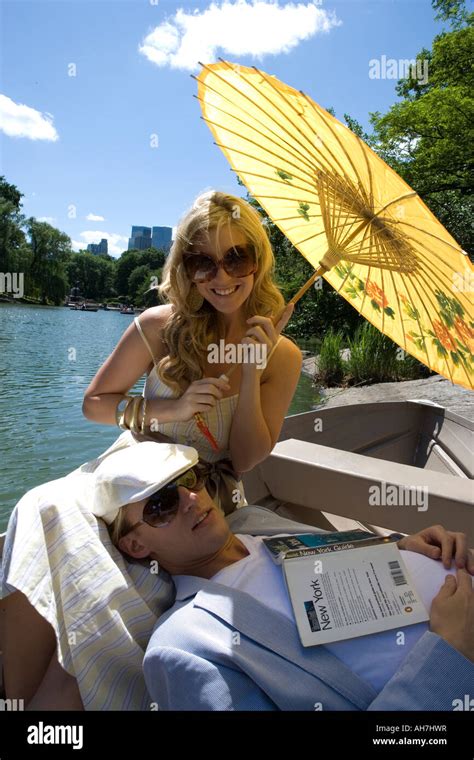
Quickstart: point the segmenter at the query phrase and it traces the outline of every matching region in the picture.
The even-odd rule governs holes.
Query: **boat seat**
[[[263,504],[286,516],[323,527],[319,522],[333,515],[352,520],[367,526],[379,526],[383,529],[407,534],[419,531],[429,525],[440,523],[452,529],[460,529],[467,533],[470,543],[474,542],[474,492],[472,480],[465,478],[454,478],[447,474],[367,456],[293,438],[278,442],[270,455],[243,480],[248,503]],[[400,489],[400,503],[370,504],[370,486],[377,486],[383,496],[386,485],[393,485]],[[337,530],[344,523],[333,524]]]

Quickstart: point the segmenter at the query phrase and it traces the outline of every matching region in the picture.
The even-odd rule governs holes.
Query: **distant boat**
[[[97,312],[99,309],[99,304],[92,302],[85,302],[85,301],[81,303],[70,304],[70,309],[78,311]]]
[[[130,315],[134,315],[135,313],[135,309],[132,307],[124,307],[120,310],[120,314]]]

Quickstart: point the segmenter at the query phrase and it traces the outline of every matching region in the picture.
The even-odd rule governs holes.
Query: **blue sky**
[[[414,58],[422,47],[429,47],[442,26],[435,22],[430,0],[325,0],[321,2],[273,0],[185,1],[161,0],[4,0],[2,4],[2,64],[0,106],[2,173],[25,194],[23,212],[51,222],[70,236],[76,249],[107,236],[110,254],[117,255],[126,247],[132,224],[174,226],[198,193],[210,187],[245,196],[200,114],[196,83],[189,74],[199,75],[198,60],[209,62],[222,58],[245,66],[253,65],[304,91],[324,107],[333,106],[339,119],[346,111],[367,127],[369,111],[385,111],[396,99],[394,79],[369,77],[370,60]],[[158,147],[151,147],[151,135],[158,135]]]

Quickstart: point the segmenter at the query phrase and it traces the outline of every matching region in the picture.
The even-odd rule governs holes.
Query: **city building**
[[[128,245],[128,250],[135,249],[140,250],[144,250],[152,246],[151,227],[136,226],[132,226],[132,230]]]
[[[132,226],[131,236],[128,243],[128,250],[136,249],[137,250],[143,250],[152,247],[169,251],[172,243],[172,227],[156,227]]]
[[[93,254],[108,254],[108,243],[107,239],[103,238],[98,245],[93,243],[87,245],[87,251]]]
[[[172,240],[172,228],[168,227],[152,227],[152,246],[155,248],[164,250],[169,251],[171,246]]]

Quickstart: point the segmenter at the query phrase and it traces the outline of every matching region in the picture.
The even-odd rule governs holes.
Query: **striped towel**
[[[92,473],[104,456],[116,449],[136,443],[128,433],[123,433],[104,454],[62,478],[42,485],[27,492],[15,507],[9,522],[2,560],[1,587],[3,596],[18,590],[24,593],[29,601],[54,629],[58,644],[58,659],[65,670],[76,677],[85,710],[153,710],[143,677],[142,664],[145,650],[157,619],[174,602],[175,590],[173,581],[165,571],[151,572],[150,563],[129,561],[112,545],[105,523],[87,511],[93,480]]]

